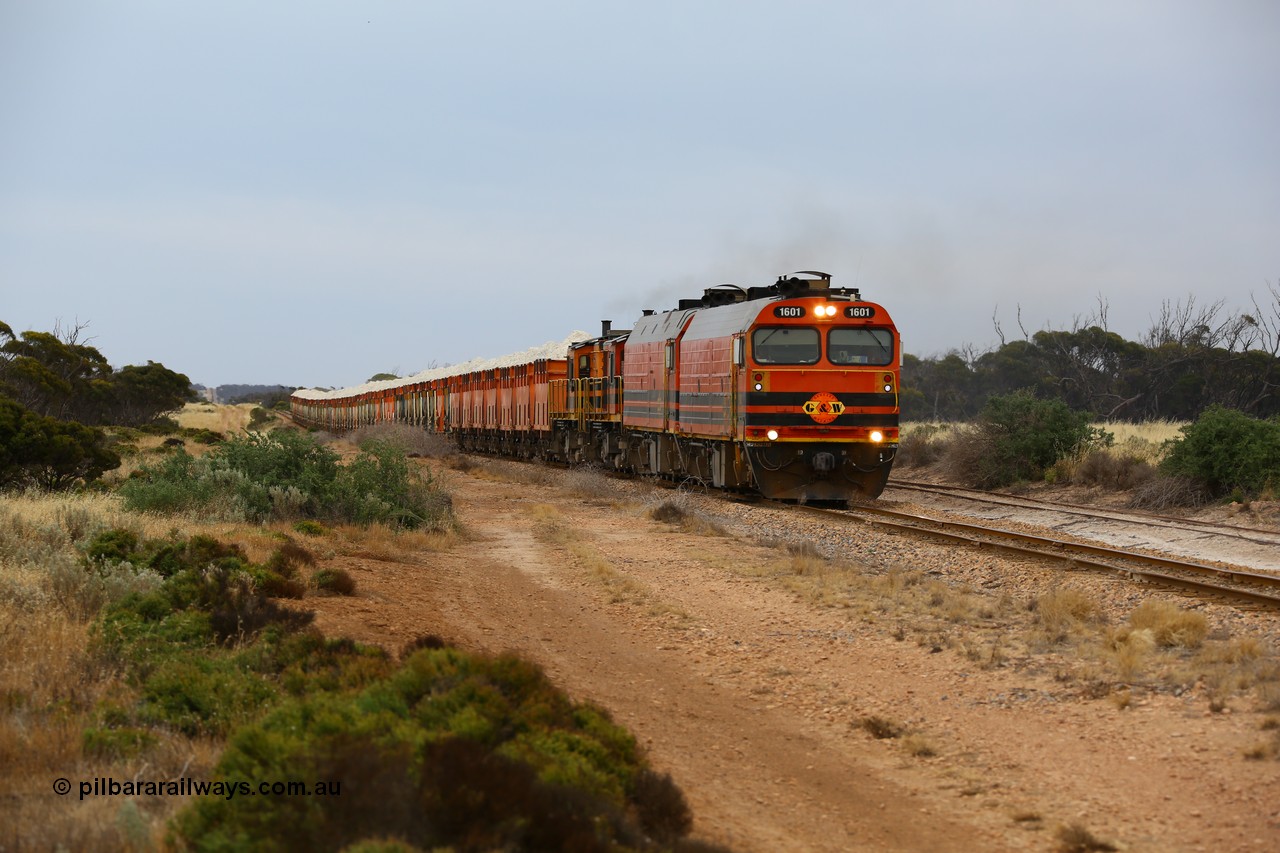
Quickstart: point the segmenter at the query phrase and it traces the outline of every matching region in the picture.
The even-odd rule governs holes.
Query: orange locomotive
[[[294,393],[294,417],[301,424],[339,430],[382,421],[403,421],[452,436],[463,449],[603,466],[788,500],[833,501],[877,497],[883,489],[897,449],[900,343],[896,328],[883,306],[862,300],[857,290],[832,288],[828,274],[804,271],[765,287],[720,286],[663,313],[646,311],[631,330],[612,330],[606,321],[599,337],[565,343],[565,358],[537,358],[439,376],[414,377],[366,390]]]

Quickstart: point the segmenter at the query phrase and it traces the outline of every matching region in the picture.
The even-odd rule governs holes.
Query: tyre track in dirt
[[[695,809],[695,834],[742,851],[947,850],[1054,849],[1052,827],[1078,821],[1133,850],[1266,849],[1280,837],[1280,814],[1267,805],[1268,791],[1280,790],[1273,766],[1256,764],[1257,791],[1241,785],[1239,750],[1247,727],[1243,719],[1202,718],[1171,697],[1158,697],[1138,713],[1064,699],[1052,676],[1011,669],[977,670],[958,656],[889,639],[887,625],[869,625],[838,610],[815,607],[775,584],[737,572],[739,561],[766,561],[777,552],[736,539],[682,533],[648,519],[641,510],[547,488],[458,476],[454,502],[471,538],[447,552],[406,555],[402,561],[337,558],[358,580],[359,598],[311,599],[320,629],[397,650],[420,634],[437,634],[465,648],[491,652],[514,650],[536,661],[573,697],[597,702],[636,734],[657,769],[671,773]],[[924,760],[906,755],[896,741],[874,741],[855,724],[869,714],[881,714],[922,730],[944,749],[941,757]],[[549,536],[544,502],[557,507],[550,521],[561,530]]]
[[[523,501],[503,500],[508,487],[479,483],[482,495],[458,498],[457,509],[475,539],[447,553],[424,555],[416,565],[350,558],[339,561],[357,578],[361,598],[313,600],[320,629],[395,649],[421,634],[437,634],[463,647],[487,652],[516,651],[540,663],[554,680],[576,698],[597,702],[636,734],[657,769],[670,773],[685,792],[695,815],[695,835],[744,851],[952,850],[1001,849],[991,836],[945,819],[919,821],[928,804],[860,759],[861,738],[834,736],[830,728],[759,700],[730,677],[701,674],[678,650],[662,644],[671,614],[652,615],[653,604],[643,592],[640,603],[611,602],[609,588],[590,576],[563,550],[538,541]],[[743,603],[728,592],[736,583],[722,583],[714,598],[723,609],[751,614],[758,610],[758,589]],[[651,556],[667,560],[650,546]]]

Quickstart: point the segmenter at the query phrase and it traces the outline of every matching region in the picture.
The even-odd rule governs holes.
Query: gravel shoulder
[[[334,556],[358,581],[356,598],[310,598],[320,629],[397,650],[418,636],[433,633],[468,649],[495,652],[515,649],[540,663],[574,697],[599,703],[636,734],[658,768],[671,773],[695,809],[695,835],[741,850],[1052,850],[1061,828],[1075,824],[1126,851],[1280,849],[1280,761],[1244,758],[1264,737],[1265,713],[1251,693],[1239,693],[1215,714],[1200,686],[1176,692],[1122,688],[1073,648],[1035,648],[1023,638],[1023,600],[1065,581],[1055,568],[877,532],[855,524],[834,528],[783,510],[688,494],[677,499],[697,525],[653,521],[646,510],[671,495],[638,483],[583,486],[567,475],[529,475],[512,463],[487,463],[481,472],[449,474],[466,540],[448,551],[408,553],[394,560]],[[1181,600],[1206,615],[1216,636],[1257,636],[1275,654],[1277,615]],[[1115,620],[1151,592],[1114,578],[1073,574],[1069,578]],[[968,616],[952,622],[910,596],[927,587],[937,598],[953,587]],[[792,559],[776,542],[801,542],[853,565],[836,571],[821,559]],[[876,739],[862,723],[872,716],[901,728],[900,736]],[[901,578],[915,579],[909,591],[894,588]]]

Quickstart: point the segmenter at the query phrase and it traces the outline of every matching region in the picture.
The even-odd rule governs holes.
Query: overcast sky
[[[886,3],[724,0],[539,2],[0,0],[0,318],[20,331],[87,322],[95,343],[116,366],[157,360],[203,384],[353,385],[382,370],[401,372],[520,350],[613,319],[616,327],[721,282],[760,286],[791,270],[822,269],[890,310],[910,352],[927,357],[964,344],[992,345],[996,312],[1005,329],[1063,327],[1106,302],[1112,330],[1137,339],[1166,300],[1195,298],[1243,310],[1280,280],[1280,4],[1272,0],[1098,0]]]

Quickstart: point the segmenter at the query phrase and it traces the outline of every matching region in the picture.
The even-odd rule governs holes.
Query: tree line
[[[0,321],[0,487],[32,485],[55,488],[91,480],[121,464],[118,455],[109,447],[101,426],[139,427],[181,407],[192,396],[189,377],[151,361],[144,365],[113,368],[99,350],[82,340],[84,326],[50,332],[28,331],[16,335],[9,325]]]
[[[1106,304],[1065,330],[1022,331],[1021,339],[1008,340],[997,322],[1000,345],[983,353],[968,348],[926,358],[904,354],[901,402],[903,420],[971,420],[981,412],[988,399],[1028,389],[1041,399],[1060,400],[1075,411],[1088,412],[1096,418],[1135,421],[1155,419],[1192,420],[1209,407],[1218,406],[1263,419],[1280,413],[1280,289],[1271,286],[1272,305],[1254,303],[1253,312],[1225,312],[1222,301],[1199,306],[1193,298],[1177,303],[1165,303],[1158,318],[1141,340],[1131,341],[1108,329]]]

